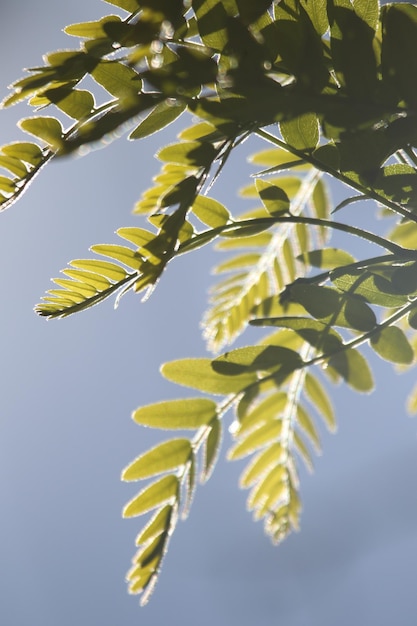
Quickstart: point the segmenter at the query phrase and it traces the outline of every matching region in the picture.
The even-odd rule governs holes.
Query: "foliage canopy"
[[[28,99],[35,115],[20,121],[20,128],[38,140],[15,142],[0,148],[0,209],[13,205],[45,163],[130,128],[129,140],[137,140],[159,131],[187,112],[194,123],[181,132],[176,143],[163,147],[156,155],[163,165],[152,186],[142,194],[134,209],[146,226],[119,228],[120,243],[92,245],[93,258],[72,260],[35,309],[46,318],[64,318],[116,295],[116,304],[129,289],[150,296],[170,260],[214,241],[226,258],[214,268],[220,279],[212,289],[202,328],[212,357],[176,360],[161,367],[164,378],[197,391],[199,395],[141,406],[132,415],[139,426],[182,431],[136,458],[122,473],[123,481],[148,481],[124,508],[126,518],[153,512],[136,539],[138,549],[128,574],[129,590],[146,602],[155,585],[169,541],[179,518],[187,516],[197,482],[208,481],[218,456],[226,412],[233,411],[231,459],[248,459],[239,484],[249,490],[248,507],[275,544],[299,526],[301,508],[297,467],[300,460],[312,469],[312,450],[320,451],[319,418],[333,431],[337,421],[325,386],[343,381],[359,393],[373,390],[372,372],[361,348],[367,344],[381,357],[403,368],[414,363],[417,337],[417,7],[408,3],[379,4],[377,0],[203,0],[106,0],[121,13],[66,27],[66,34],[80,39],[79,48],[47,54],[44,66],[33,68],[13,85],[3,107]],[[213,184],[228,164],[230,153],[251,135],[263,140],[266,147],[251,157],[257,170],[240,195],[253,200],[256,207],[234,214],[212,196]],[[380,216],[397,218],[386,234],[362,229],[349,220],[349,204],[372,199]],[[367,242],[370,253],[357,260],[347,249],[329,246],[333,230]],[[220,352],[243,333],[248,324],[270,330],[257,344]],[[346,192],[344,200],[334,207],[327,189],[328,178],[341,182]],[[417,411],[417,388],[408,399],[410,412]],[[89,76],[99,88],[94,94],[81,83]],[[57,113],[44,115],[43,109],[53,107]],[[343,222],[333,216],[343,209]]]

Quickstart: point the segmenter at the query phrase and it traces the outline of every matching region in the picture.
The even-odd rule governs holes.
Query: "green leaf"
[[[133,250],[127,247],[114,244],[95,244],[90,249],[97,254],[109,257],[117,260],[129,267],[139,271],[142,263],[141,257]]]
[[[38,137],[53,148],[59,148],[62,144],[63,129],[61,123],[56,118],[48,117],[33,117],[31,118],[27,118],[20,120],[19,125],[24,131]]]
[[[76,120],[80,120],[89,116],[95,107],[95,103],[93,95],[88,91],[63,87],[51,89],[46,91],[40,96],[30,102],[34,106],[42,106],[42,100],[46,104],[53,103],[61,110],[70,117]]]
[[[327,0],[300,0],[300,4],[301,4],[308,15],[315,29],[319,36],[322,36],[328,30],[329,26],[328,18],[327,13]]]
[[[135,517],[143,514],[167,502],[172,501],[178,497],[179,484],[179,480],[177,476],[170,474],[159,479],[143,489],[138,495],[128,502],[123,511],[123,518]]]
[[[314,267],[322,269],[332,269],[336,267],[340,267],[354,262],[355,260],[353,256],[345,250],[334,248],[324,248],[307,252],[306,252],[298,256],[297,259],[305,263],[308,263]]]
[[[28,170],[25,164],[20,160],[10,156],[5,156],[0,153],[0,168],[4,168],[16,176],[20,179],[24,178],[28,174]]]
[[[168,99],[158,104],[151,112],[132,132],[129,136],[130,140],[140,139],[151,135],[154,133],[159,131],[167,126],[177,119],[182,114],[186,108],[185,104],[175,100]]]
[[[268,212],[272,215],[278,215],[289,212],[290,208],[290,201],[285,191],[281,188],[275,185],[270,184],[258,178],[255,182],[256,188],[263,203]]]
[[[335,431],[337,427],[334,413],[332,405],[328,395],[327,394],[317,378],[309,373],[307,373],[305,377],[305,382],[304,382],[306,394],[310,400],[317,409],[320,415],[323,419],[331,432]]]
[[[154,428],[171,429],[197,429],[203,426],[207,426],[215,417],[217,413],[217,405],[211,400],[203,398],[188,398],[161,402],[141,407],[134,412],[132,416],[133,420],[140,425],[147,426]],[[162,368],[163,373],[166,378],[170,379],[165,370],[167,367],[169,375],[171,369],[170,365],[182,364],[180,360],[179,362],[166,363]]]
[[[196,16],[199,33],[204,44],[210,48],[222,52],[228,41],[227,22],[228,16],[223,3],[219,0],[193,0],[192,5]]]
[[[273,441],[279,440],[282,430],[282,420],[278,419],[274,419],[245,434],[245,436],[238,439],[237,443],[228,451],[228,459],[233,460],[242,458],[252,453],[256,450],[264,447]]]
[[[276,393],[271,394],[255,405],[253,409],[247,412],[241,417],[239,417],[238,433],[241,435],[247,431],[252,429],[260,424],[275,418],[278,415],[285,409],[288,399],[286,392],[281,391]]]
[[[214,370],[211,359],[183,359],[163,364],[161,371],[163,376],[172,382],[213,394],[225,395],[235,393],[237,393],[256,380],[256,372],[249,372],[233,376],[220,374]]]
[[[321,447],[319,435],[314,423],[310,416],[304,408],[300,404],[297,407],[297,422],[309,437],[315,447],[316,451],[320,451]]]
[[[4,154],[11,157],[21,160],[33,166],[38,165],[41,161],[43,157],[43,153],[39,146],[33,143],[25,142],[15,142],[2,147],[1,149]]]
[[[239,485],[243,488],[248,488],[260,479],[260,477],[265,476],[273,468],[278,466],[284,459],[286,453],[284,447],[279,443],[273,443],[273,444],[252,457],[250,462],[241,475]]]
[[[311,471],[313,470],[313,463],[310,452],[304,440],[300,434],[295,430],[293,434],[294,441],[294,445],[297,451],[303,460],[308,470]]]
[[[109,279],[109,280],[118,282],[126,278],[127,274],[126,270],[116,264],[96,259],[75,259],[70,262],[70,265],[74,267],[92,272]]]
[[[210,478],[217,460],[221,445],[222,435],[222,425],[219,419],[216,419],[211,422],[208,435],[205,441],[204,450],[204,462],[200,477],[202,483],[206,482]]]
[[[256,253],[246,253],[234,257],[218,265],[214,270],[216,274],[227,272],[246,267],[250,267],[255,266],[260,258],[260,255]]]
[[[192,447],[189,439],[173,439],[160,444],[138,457],[127,467],[122,471],[122,480],[127,481],[133,481],[140,480],[184,466],[189,460],[192,454]]]
[[[390,308],[394,308],[402,306],[408,302],[407,296],[397,295],[391,282],[382,276],[361,270],[341,275],[331,276],[332,280],[336,287],[342,291],[352,293],[362,297],[369,303]]]
[[[137,537],[136,542],[137,545],[146,544],[155,537],[167,531],[171,523],[173,512],[173,505],[166,505],[157,511],[148,523]]]
[[[298,353],[290,349],[284,347],[271,345],[269,346],[255,346],[240,348],[234,350],[226,353],[212,362],[213,369],[218,372],[227,376],[237,376],[247,372],[255,372],[282,369],[289,373],[301,366],[302,361]]]
[[[72,24],[64,28],[64,32],[68,35],[83,38],[95,39],[106,38],[106,32],[103,28],[105,24],[112,23],[121,23],[121,17],[114,15],[108,15],[97,21],[92,21],[81,23]]]
[[[163,148],[157,153],[157,156],[161,161],[194,167],[206,167],[210,165],[216,154],[216,150],[210,143],[190,142],[183,142],[170,145]]]
[[[361,392],[371,392],[374,386],[372,374],[366,360],[358,350],[350,349],[334,355],[328,360],[328,365],[334,369],[354,390]]]
[[[399,327],[392,326],[382,328],[372,335],[370,341],[371,346],[379,356],[386,360],[401,364],[411,364],[414,358],[414,353],[412,348],[404,333]]]
[[[192,211],[198,218],[198,219],[211,228],[216,228],[225,225],[230,219],[230,214],[224,206],[218,201],[203,195],[198,195],[195,200],[192,207]]]
[[[317,117],[314,113],[306,113],[291,120],[280,122],[280,130],[284,140],[287,144],[299,150],[313,151],[317,147],[319,140],[319,125]]]
[[[142,82],[138,73],[133,69],[118,61],[112,60],[101,60],[92,71],[91,75],[97,83],[112,95],[123,100],[131,95],[134,96],[141,90]]]

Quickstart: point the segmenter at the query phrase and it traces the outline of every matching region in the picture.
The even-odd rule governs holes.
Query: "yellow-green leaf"
[[[192,453],[192,449],[191,442],[187,439],[174,439],[161,443],[138,457],[127,467],[122,471],[122,480],[129,481],[133,481],[140,480],[184,466],[189,460]]]
[[[177,476],[170,474],[159,479],[146,487],[126,505],[123,511],[123,517],[133,517],[141,515],[167,502],[172,501],[178,497],[179,484],[179,480]]]
[[[19,125],[23,130],[39,138],[49,145],[54,148],[58,148],[62,145],[63,129],[61,123],[56,118],[50,117],[34,117],[30,118],[27,118],[20,120]]]
[[[230,214],[222,204],[216,200],[202,195],[198,195],[195,200],[192,207],[192,211],[198,218],[198,219],[211,228],[216,228],[224,225],[230,220]]]
[[[403,331],[399,328],[394,326],[382,328],[371,336],[370,343],[372,347],[379,356],[386,360],[401,364],[411,364],[414,358],[414,352],[408,340]]]
[[[142,425],[155,428],[172,429],[197,429],[210,423],[216,415],[217,409],[216,403],[211,400],[203,398],[188,398],[161,402],[141,407],[134,412],[132,416],[135,422]]]
[[[184,359],[164,364],[161,369],[163,376],[172,382],[203,391],[214,394],[225,395],[233,393],[237,393],[256,380],[256,372],[249,372],[238,375],[224,375],[214,371],[211,359]]]

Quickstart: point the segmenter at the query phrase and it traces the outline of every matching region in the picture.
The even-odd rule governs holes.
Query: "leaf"
[[[355,260],[353,256],[345,250],[334,248],[323,248],[321,249],[315,250],[301,254],[297,259],[320,269],[331,269],[353,263]]]
[[[118,61],[112,60],[101,60],[92,71],[91,75],[97,83],[101,85],[104,89],[117,98],[128,98],[130,95],[135,96],[141,90],[142,82],[138,73],[132,68]]]
[[[205,441],[204,452],[204,464],[200,476],[200,480],[203,484],[210,478],[217,460],[221,445],[222,435],[222,425],[219,419],[216,419],[211,422],[208,434]]]
[[[19,125],[24,131],[33,135],[39,138],[49,145],[56,149],[60,147],[62,144],[63,129],[61,123],[56,118],[48,117],[33,117],[31,118],[27,118],[20,120]]]
[[[351,349],[332,355],[328,361],[328,365],[334,369],[354,390],[361,392],[371,392],[374,386],[372,374],[366,360],[357,350]]]
[[[94,96],[89,91],[63,87],[47,90],[40,96],[31,101],[32,106],[40,106],[49,104],[50,102],[54,104],[61,110],[70,117],[76,120],[80,120],[89,116],[92,112],[95,106]]]
[[[342,291],[353,293],[364,298],[368,303],[391,308],[396,308],[405,305],[408,300],[407,296],[397,294],[391,282],[382,276],[361,270],[340,275],[331,276],[333,283]]]
[[[290,209],[290,201],[287,195],[283,189],[275,185],[270,184],[258,178],[255,183],[257,189],[264,206],[271,215],[278,215],[288,213]]]
[[[77,259],[70,262],[71,266],[89,271],[105,277],[110,280],[119,281],[123,280],[126,276],[126,271],[121,267],[113,263],[96,259]]]
[[[159,479],[143,489],[138,495],[128,502],[123,511],[123,517],[135,517],[143,514],[167,502],[172,501],[178,497],[179,481],[177,476],[170,474]]]
[[[172,439],[156,446],[135,459],[130,465],[123,470],[122,475],[122,480],[127,481],[133,481],[140,480],[184,466],[189,460],[192,454],[191,442],[187,439]]]
[[[293,350],[284,347],[271,345],[269,346],[254,346],[237,349],[226,353],[212,362],[213,369],[218,372],[227,376],[233,376],[241,375],[247,372],[255,372],[282,369],[287,373],[301,367],[302,361],[298,353]]]
[[[314,445],[317,452],[319,452],[321,448],[320,439],[318,432],[313,421],[310,416],[304,408],[300,404],[297,407],[297,422],[308,436]]]
[[[253,409],[243,414],[243,416],[239,417],[238,430],[238,434],[241,435],[247,431],[252,429],[265,422],[275,418],[278,415],[284,410],[288,400],[286,392],[282,391],[279,391],[268,396],[256,404]]]
[[[197,25],[201,39],[205,45],[221,53],[228,42],[227,21],[228,16],[223,3],[218,0],[193,0],[193,8],[197,21]]]
[[[166,531],[167,528],[169,528],[173,512],[173,508],[172,505],[166,505],[156,512],[137,537],[136,542],[137,545],[144,544]]]
[[[198,219],[211,228],[216,228],[225,225],[230,219],[230,214],[224,206],[219,202],[206,196],[198,195],[193,203],[192,208],[193,213],[198,217]]]
[[[151,135],[154,133],[159,131],[167,126],[177,119],[182,114],[186,108],[186,104],[173,100],[167,100],[158,104],[144,120],[133,130],[129,136],[130,140],[140,139]]]
[[[43,153],[39,146],[33,143],[25,142],[15,142],[2,147],[1,150],[5,155],[19,159],[33,166],[37,165],[41,162],[43,157]]]
[[[379,356],[386,360],[401,364],[410,364],[414,359],[414,352],[404,333],[400,328],[393,326],[388,326],[380,329],[371,336],[370,343],[372,347]]]
[[[188,398],[183,399],[160,402],[142,407],[136,410],[132,415],[133,420],[138,424],[155,428],[170,429],[196,429],[209,425],[217,413],[217,405],[211,400],[203,398]],[[182,361],[165,364],[162,369],[164,370],[168,366],[181,362]],[[169,378],[164,371],[163,372],[165,377]]]
[[[64,32],[68,35],[83,38],[97,39],[106,37],[106,32],[103,27],[109,23],[121,23],[121,17],[114,15],[108,15],[98,21],[94,21],[72,24],[64,28]]]
[[[241,475],[239,483],[242,489],[249,487],[259,480],[263,476],[269,472],[273,467],[278,467],[285,457],[285,451],[283,447],[280,443],[274,443],[251,458],[250,462]]]
[[[317,377],[313,376],[307,372],[305,376],[305,380],[304,382],[306,394],[310,400],[315,406],[331,432],[335,432],[337,427],[333,409],[331,402],[323,387],[320,383]]]
[[[237,443],[228,451],[228,460],[234,460],[242,458],[267,445],[271,442],[279,440],[282,430],[282,420],[278,419],[274,419],[263,424],[248,433],[246,433],[244,437],[238,439]]]
[[[109,257],[121,262],[132,269],[139,270],[142,263],[142,259],[135,251],[128,247],[115,244],[96,244],[91,247],[91,250],[97,254]]]
[[[215,156],[216,152],[215,148],[210,143],[190,142],[183,142],[163,147],[157,154],[157,156],[161,161],[194,167],[206,167],[210,165]]]
[[[317,146],[319,141],[319,128],[317,116],[313,113],[307,113],[301,116],[298,116],[291,120],[280,122],[280,130],[284,140],[287,144],[299,150],[313,151]]]
[[[183,359],[163,364],[161,371],[162,375],[172,382],[213,394],[225,395],[239,392],[256,380],[256,372],[250,372],[232,376],[220,374],[213,369],[212,360],[208,359]]]

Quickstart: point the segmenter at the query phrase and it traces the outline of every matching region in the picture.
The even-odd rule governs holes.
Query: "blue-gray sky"
[[[210,483],[198,489],[189,519],[176,529],[157,588],[148,606],[139,610],[137,598],[127,595],[124,579],[142,520],[122,521],[120,511],[137,487],[119,482],[120,471],[127,463],[162,436],[134,425],[129,414],[139,405],[182,394],[160,377],[157,370],[162,361],[205,354],[198,323],[204,310],[212,253],[206,250],[172,264],[151,299],[143,304],[136,295],[125,296],[116,312],[111,301],[70,319],[46,322],[31,311],[60,269],[72,258],[85,258],[90,244],[115,241],[113,233],[120,226],[141,224],[129,211],[159,166],[152,157],[160,145],[176,136],[173,130],[139,144],[122,139],[83,158],[61,160],[43,171],[19,203],[0,216],[0,288],[3,296],[0,312],[1,377],[0,412],[0,473],[2,509],[0,520],[0,623],[10,626],[68,626],[161,625],[168,619],[184,626],[217,624],[305,626],[349,626],[353,623],[414,626],[417,612],[416,578],[417,560],[417,422],[407,417],[403,404],[415,380],[415,371],[398,378],[391,367],[374,358],[378,392],[360,397],[343,388],[332,390],[340,428],[334,437],[323,432],[323,455],[316,460],[314,476],[302,473],[302,530],[274,549],[245,510],[246,494],[236,488],[241,465],[220,461]],[[5,1],[0,6],[1,97],[9,83],[22,75],[22,67],[39,65],[42,53],[77,45],[60,31],[65,24],[92,19],[113,11],[100,0],[61,2],[48,0]],[[238,158],[220,179],[212,194],[233,207],[237,202],[234,190],[243,182]],[[0,112],[0,144],[23,138],[14,123],[31,112],[26,105]]]

